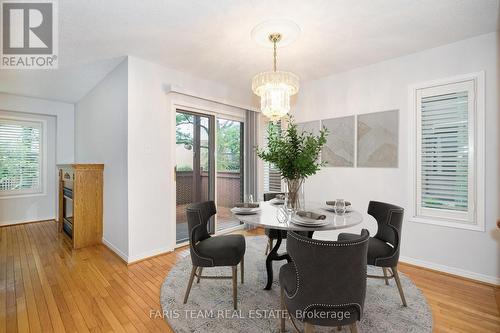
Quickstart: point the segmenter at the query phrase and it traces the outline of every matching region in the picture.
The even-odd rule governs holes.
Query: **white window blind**
[[[23,194],[28,194],[41,192],[41,172],[42,158],[41,149],[42,126],[41,122],[22,121],[4,118],[0,118],[0,195]]]
[[[417,90],[417,181],[416,209],[419,216],[454,220],[469,223],[474,223],[474,105],[475,99],[474,82],[472,80]]]
[[[264,192],[281,192],[281,174],[275,166],[268,162],[264,162]],[[264,136],[264,145],[267,146],[267,130]],[[276,125],[281,127],[281,123],[279,121]],[[271,126],[273,125],[270,121],[267,126]]]
[[[264,169],[264,191],[267,192],[280,192],[281,190],[281,175],[280,173],[272,164],[265,162]]]

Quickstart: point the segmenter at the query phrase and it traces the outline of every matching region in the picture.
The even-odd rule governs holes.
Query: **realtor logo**
[[[45,0],[32,1],[27,0],[23,1],[2,1],[1,6],[2,30],[1,39],[2,37],[1,48],[2,47],[0,68],[23,69],[50,69],[57,68],[57,9],[55,1]]]

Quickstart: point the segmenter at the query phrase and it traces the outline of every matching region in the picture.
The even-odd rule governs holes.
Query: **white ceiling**
[[[73,103],[78,101],[84,96],[113,69],[125,58],[123,57],[95,61],[89,64],[79,64],[62,66],[57,70],[0,70],[0,92],[67,102]]]
[[[257,45],[250,37],[250,30],[261,21],[271,18],[287,18],[297,23],[302,31],[298,41],[278,51],[278,69],[294,71],[304,81],[467,38],[498,30],[498,0],[254,0],[144,0],[59,0],[59,53],[60,69],[56,71],[22,71],[0,70],[0,91],[72,102],[77,101],[84,95],[116,65],[124,55],[134,55],[197,76],[249,90],[251,77],[257,72],[270,69],[272,64],[271,50]]]

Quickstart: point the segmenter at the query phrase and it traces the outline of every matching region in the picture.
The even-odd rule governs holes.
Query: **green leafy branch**
[[[268,127],[268,143],[267,147],[263,149],[257,148],[257,155],[263,160],[272,164],[281,171],[282,178],[289,179],[293,179],[306,178],[316,173],[325,163],[319,162],[319,158],[322,148],[325,144],[328,131],[324,126],[319,132],[319,136],[312,133],[298,130],[293,118],[289,118],[288,126],[284,131],[276,123]]]

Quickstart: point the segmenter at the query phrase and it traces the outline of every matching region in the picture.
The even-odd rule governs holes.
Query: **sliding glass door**
[[[214,200],[215,194],[215,181],[214,138],[214,116],[204,115],[181,111],[177,111],[176,116],[176,168],[175,172],[176,180],[176,243],[182,243],[188,240],[188,233],[186,213],[186,207],[192,203],[210,200]],[[215,230],[214,218],[209,224],[209,231],[213,233]]]
[[[240,121],[222,118],[218,118],[216,123],[217,151],[217,207],[218,211],[217,218],[217,231],[228,229],[240,225],[240,222],[232,216],[230,209],[238,202],[243,201],[244,186],[243,161],[244,123]]]
[[[185,243],[188,239],[188,230],[186,214],[186,207],[192,203],[210,200],[215,200],[217,205],[217,215],[209,224],[209,232],[212,233],[230,229],[239,226],[240,222],[232,216],[230,209],[238,202],[243,201],[244,191],[244,165],[243,161],[244,143],[244,121],[237,118],[221,117],[178,110],[176,114],[176,168],[175,172],[176,180],[176,244]]]

